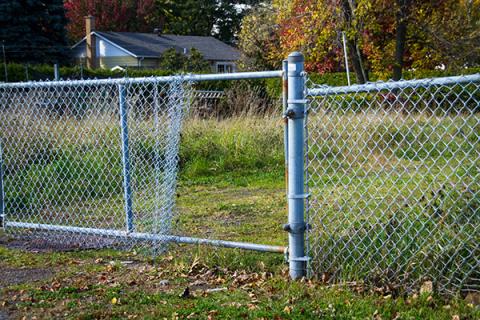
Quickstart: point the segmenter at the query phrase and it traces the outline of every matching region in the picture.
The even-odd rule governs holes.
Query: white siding
[[[130,56],[130,54],[129,54],[123,50],[122,50],[106,41],[97,37],[96,36],[97,50],[97,57],[115,57]]]
[[[132,55],[125,51],[98,37],[96,37],[96,57],[126,57]],[[74,51],[74,56],[77,58],[85,58],[86,56],[85,46],[86,46],[85,42],[73,49]]]

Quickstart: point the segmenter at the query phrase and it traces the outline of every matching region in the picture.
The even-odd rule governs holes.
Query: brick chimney
[[[86,44],[87,68],[93,69],[98,67],[97,63],[96,50],[96,37],[91,33],[96,30],[95,29],[95,17],[90,15],[85,17],[86,35]]]

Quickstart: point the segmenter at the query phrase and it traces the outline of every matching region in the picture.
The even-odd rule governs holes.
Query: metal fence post
[[[59,81],[60,79],[59,66],[58,64],[54,64],[54,77],[55,81]]]
[[[125,204],[126,226],[126,232],[133,232],[133,223],[132,202],[131,179],[130,164],[129,145],[128,122],[128,115],[126,99],[126,90],[125,85],[121,84],[119,86],[119,103],[120,115],[121,129],[122,151],[123,174],[124,182],[124,198]]]
[[[305,108],[304,85],[304,58],[302,54],[298,52],[293,52],[288,57],[288,108],[285,114],[288,119],[288,223],[284,229],[289,232],[289,261],[290,275],[292,279],[298,279],[306,275],[306,266],[307,258],[305,255],[305,236],[306,224],[304,218],[304,203],[306,197],[304,183],[304,126]]]
[[[285,167],[285,175],[286,193],[288,197],[288,119],[286,115],[286,112],[288,108],[288,61],[283,59],[282,66],[282,105],[284,121],[284,145]]]

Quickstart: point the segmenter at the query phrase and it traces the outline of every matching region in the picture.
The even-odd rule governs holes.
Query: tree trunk
[[[360,53],[359,54],[359,49],[354,40],[347,40],[348,54],[352,62],[352,65],[356,76],[357,82],[357,83],[362,84],[369,80],[368,79],[365,72],[363,68],[363,66]]]
[[[347,37],[346,41],[348,49],[348,54],[352,62],[352,65],[357,79],[357,83],[362,84],[368,81],[368,74],[364,68],[362,59],[362,55],[358,43],[357,36],[353,39]],[[352,24],[353,16],[353,9],[350,4],[349,0],[342,0],[342,4],[344,17],[346,22],[346,25],[350,28]]]
[[[404,65],[404,57],[406,44],[407,28],[408,18],[411,0],[397,0],[398,9],[396,17],[396,22],[397,26],[396,33],[396,39],[395,62],[393,68],[393,80],[397,81],[402,78],[402,72]]]

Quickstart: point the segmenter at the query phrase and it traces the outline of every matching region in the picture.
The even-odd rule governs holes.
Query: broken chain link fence
[[[386,286],[392,290],[415,290],[425,281],[432,281],[440,293],[480,291],[480,186],[479,179],[480,157],[480,75],[469,76],[367,84],[336,88],[316,85],[307,79],[307,93],[308,103],[306,175],[310,197],[307,203],[307,218],[311,228],[308,234],[311,273],[327,282],[346,281],[358,281],[376,286]]]

